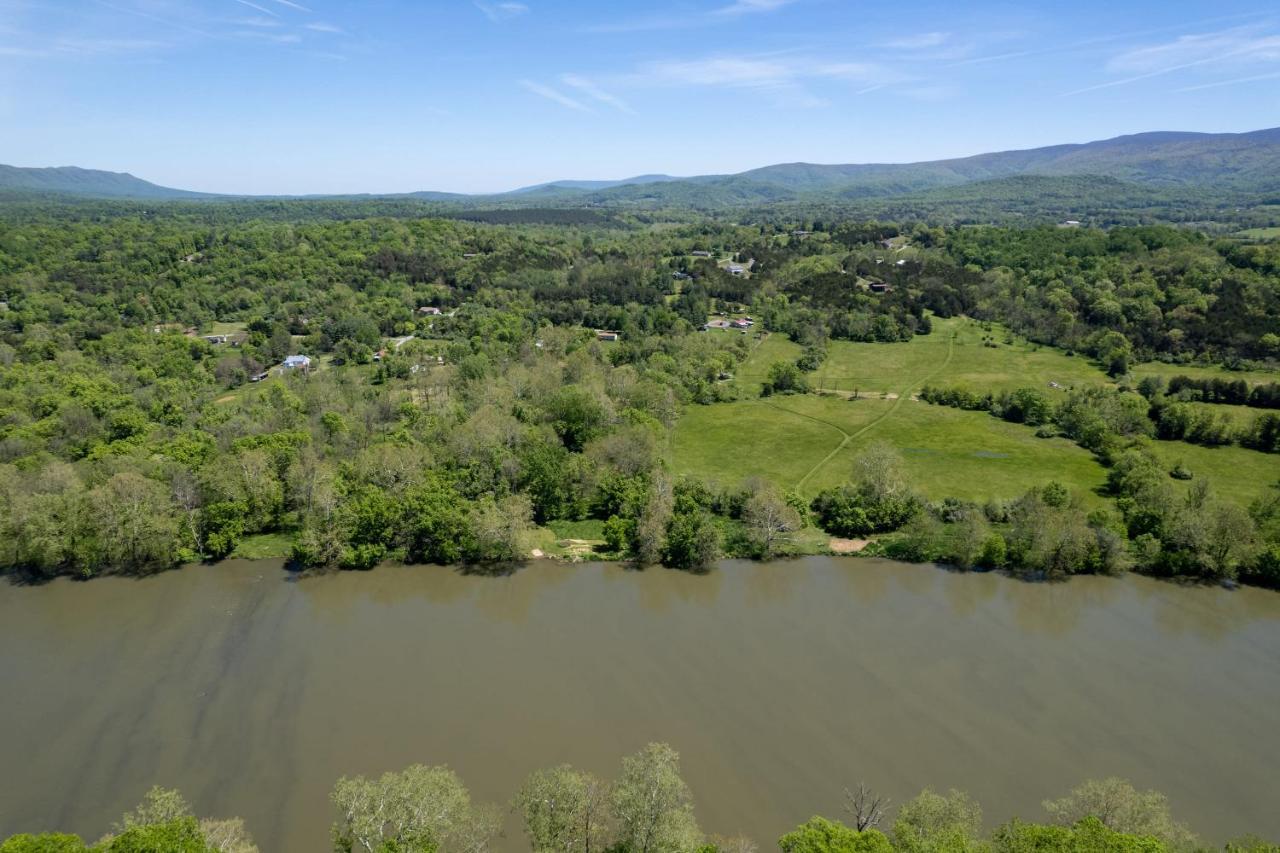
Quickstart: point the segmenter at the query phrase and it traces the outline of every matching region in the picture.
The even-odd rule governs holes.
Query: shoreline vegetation
[[[489,853],[503,836],[504,814],[517,815],[530,849],[536,853],[753,853],[761,849],[755,840],[742,836],[707,835],[696,822],[693,793],[681,775],[679,754],[667,744],[653,743],[622,761],[619,775],[611,782],[566,764],[532,772],[507,806],[474,802],[462,780],[449,767],[416,765],[375,778],[341,777],[331,791],[333,850],[342,853]],[[838,820],[816,815],[777,839],[781,853],[1153,853],[1278,853],[1280,846],[1246,835],[1219,846],[1207,844],[1172,817],[1166,798],[1156,791],[1141,791],[1119,778],[1084,782],[1060,798],[1042,803],[1047,819],[1043,824],[1014,818],[985,833],[982,807],[958,789],[939,794],[929,789],[899,805],[862,783],[844,789],[844,812]],[[77,836],[58,833],[16,835],[0,842],[0,853],[252,853],[259,851],[242,819],[199,819],[179,792],[155,787],[92,846]]]
[[[831,539],[872,541],[866,553],[1037,577],[1133,571],[1164,577],[1280,586],[1280,244],[1168,227],[994,227],[845,221],[659,222],[622,218],[613,225],[504,225],[381,216],[353,201],[347,220],[256,218],[248,207],[158,206],[149,214],[103,202],[92,217],[56,206],[0,219],[0,572],[31,579],[156,571],[185,563],[281,554],[303,568],[365,569],[381,562],[492,565],[531,556],[619,559],[696,571],[718,559],[830,552]]]

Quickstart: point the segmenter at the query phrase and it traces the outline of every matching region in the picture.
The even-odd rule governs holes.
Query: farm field
[[[1280,460],[1274,455],[1234,446],[1208,447],[1179,442],[1154,441],[1151,447],[1167,468],[1171,469],[1177,464],[1182,464],[1197,478],[1207,479],[1211,485],[1213,493],[1246,506],[1271,491],[1280,480]]]
[[[1268,227],[1266,228],[1257,228],[1249,229],[1239,232],[1239,236],[1252,239],[1267,240],[1280,238],[1280,227]]]
[[[1008,390],[1029,385],[1044,388],[1053,383],[1066,387],[1110,382],[1106,374],[1084,358],[1071,356],[1060,350],[1032,344],[993,324],[988,332],[980,322],[966,318],[934,319],[934,332],[905,343],[855,343],[837,340],[830,343],[827,361],[811,377],[817,388],[847,392],[901,393],[904,383],[947,385],[965,386],[977,390]],[[803,350],[779,335],[772,335],[743,365],[740,376],[758,386],[773,360],[794,360]],[[994,346],[983,345],[984,338],[994,342]]]
[[[701,476],[722,486],[735,486],[751,477],[762,477],[807,496],[847,481],[855,458],[873,442],[885,440],[902,452],[912,483],[931,500],[951,496],[976,500],[1014,498],[1053,479],[1061,482],[1090,504],[1102,502],[1095,492],[1105,480],[1104,470],[1088,452],[1063,439],[1038,439],[1030,428],[1001,421],[981,412],[966,412],[906,399],[898,401],[866,398],[851,402],[834,396],[801,395],[688,409],[676,431],[671,457],[677,473]]]
[[[826,368],[809,376],[817,387],[840,392],[758,398],[760,386],[772,362],[798,358],[801,348],[777,333],[762,341],[740,368],[736,382],[744,398],[736,402],[687,409],[673,436],[669,457],[674,471],[733,487],[752,477],[762,477],[807,496],[847,481],[854,459],[872,442],[885,440],[902,452],[912,483],[930,500],[951,496],[975,500],[1014,498],[1051,480],[1063,483],[1089,505],[1101,505],[1105,468],[1088,452],[1064,438],[1038,439],[1033,429],[974,412],[929,405],[910,397],[925,383],[997,390],[1031,386],[1048,389],[1051,382],[1064,387],[1106,383],[1109,378],[1086,359],[1019,341],[1006,345],[1007,334],[997,327],[988,333],[975,321],[959,318],[935,322],[935,333],[903,344],[832,343]],[[1218,493],[1247,505],[1280,478],[1280,461],[1261,453],[1237,447],[1211,449],[1179,442],[1152,442],[1156,453],[1170,468],[1180,461],[1198,477],[1209,478]],[[1234,419],[1247,422],[1253,409],[1214,406]],[[983,337],[995,337],[998,347],[983,346]],[[861,398],[847,399],[856,388]]]
[[[1147,362],[1131,366],[1131,375],[1138,380],[1150,376],[1160,376],[1167,380],[1177,376],[1186,376],[1196,379],[1209,379],[1244,380],[1251,385],[1280,382],[1280,371],[1268,371],[1264,370],[1244,371],[1228,370],[1219,366],[1166,364],[1162,362]]]

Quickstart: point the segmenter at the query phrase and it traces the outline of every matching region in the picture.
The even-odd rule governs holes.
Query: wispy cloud
[[[296,44],[302,42],[302,37],[295,33],[281,33],[258,30],[243,30],[232,33],[237,37],[245,39],[277,44]]]
[[[785,6],[791,5],[796,0],[737,0],[731,4],[712,11],[712,15],[723,17],[734,17],[742,15],[775,11]]]
[[[948,32],[927,32],[896,38],[886,43],[887,47],[897,50],[915,51],[940,47],[948,42],[951,36]]]
[[[620,98],[602,89],[592,81],[574,74],[563,74],[560,79],[564,84],[574,88],[599,102],[607,105],[621,112],[634,115],[635,111],[625,102]]]
[[[715,56],[702,58],[665,60],[642,64],[632,74],[618,78],[626,85],[633,87],[665,87],[685,89],[695,87],[749,90],[771,98],[779,107],[806,109],[830,106],[829,99],[810,90],[815,85],[845,84],[846,94],[863,95],[910,78],[876,63],[828,60],[791,54],[767,54],[754,56]]]
[[[1223,87],[1241,85],[1253,82],[1280,78],[1280,71],[1276,71],[1208,83],[1178,88],[1172,91],[1179,93],[1183,93]]]
[[[167,42],[142,39],[78,38],[63,37],[57,38],[42,46],[0,46],[0,56],[31,58],[83,58],[121,56],[150,52],[171,47]]]
[[[1254,27],[1240,27],[1216,32],[1181,36],[1169,42],[1130,50],[1113,57],[1108,63],[1108,69],[1115,72],[1144,73],[1173,70],[1206,60],[1221,60],[1275,62],[1280,61],[1280,37]]]
[[[529,6],[521,2],[483,2],[483,0],[474,0],[474,5],[492,22],[497,23],[528,14],[530,10]]]
[[[868,91],[902,79],[901,75],[875,63],[823,60],[807,57],[766,55],[762,56],[719,56],[688,60],[668,60],[643,64],[632,78],[638,85],[719,87],[749,89],[777,93],[789,104],[817,106],[820,101],[804,93],[804,84],[818,81],[850,83],[858,87],[857,91]]]
[[[303,28],[316,32],[332,34],[340,34],[345,33],[343,29],[335,25],[324,22],[314,22],[305,24]]]
[[[518,81],[518,85],[532,93],[570,109],[583,112],[591,112],[590,108],[581,102],[550,87],[527,79]]]
[[[214,34],[206,30],[200,29],[184,22],[175,20],[136,9],[118,6],[104,0],[91,0],[97,5],[117,13],[155,22],[170,27],[208,38],[217,38]]]
[[[235,2],[269,16],[278,18],[279,14],[272,10],[257,4],[248,0],[235,0]]]
[[[243,27],[276,28],[283,26],[282,22],[278,19],[261,17],[250,17],[246,18],[238,18],[231,21],[232,24]]]
[[[611,34],[665,30],[688,29],[724,24],[729,19],[755,14],[772,12],[793,4],[798,0],[738,0],[730,4],[703,11],[692,11],[681,14],[662,14],[639,18],[586,25],[580,29],[586,33]]]
[[[1169,42],[1130,49],[1113,57],[1106,66],[1109,71],[1120,73],[1128,72],[1127,76],[1065,92],[1066,97],[1127,85],[1177,72],[1215,66],[1234,68],[1280,63],[1280,35],[1254,27],[1238,27],[1216,32],[1180,36]]]
[[[273,1],[279,4],[299,11],[307,12],[311,12],[311,9],[292,0],[275,0]]]

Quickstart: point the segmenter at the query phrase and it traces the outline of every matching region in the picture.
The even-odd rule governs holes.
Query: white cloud
[[[797,0],[737,0],[731,4],[706,11],[681,14],[662,14],[641,18],[589,25],[580,28],[583,32],[609,34],[664,30],[689,29],[724,24],[726,19],[752,14],[771,12],[793,4]]]
[[[1280,63],[1280,35],[1264,33],[1255,28],[1249,27],[1197,35],[1184,35],[1170,42],[1130,50],[1113,57],[1107,64],[1107,69],[1116,72],[1137,72],[1125,77],[1066,92],[1065,97],[1127,85],[1181,71],[1219,66],[1234,68]]]
[[[1280,71],[1258,74],[1184,87],[1172,91],[1181,93],[1198,91],[1229,86],[1241,85],[1253,82],[1280,78]]]
[[[305,23],[304,28],[312,31],[324,33],[337,34],[341,34],[345,32],[338,26],[324,22]]]
[[[299,11],[308,12],[313,11],[309,8],[291,0],[274,0],[281,5],[289,7]]]
[[[894,83],[902,82],[906,77],[878,64],[863,62],[835,61],[790,55],[763,55],[759,56],[719,56],[687,60],[670,60],[647,63],[625,79],[630,85],[639,86],[731,88],[749,90],[772,96],[780,106],[806,108],[828,106],[827,100],[809,91],[807,86],[818,83],[844,83],[853,86],[852,94],[864,94]]]
[[[886,84],[897,76],[881,66],[871,63],[822,61],[810,58],[784,57],[753,57],[721,56],[691,60],[671,60],[649,63],[640,67],[639,78],[641,82],[657,85],[724,87],[763,89],[776,89],[795,86],[805,81],[818,80],[838,80],[867,85]]]
[[[926,32],[897,38],[886,43],[887,47],[898,50],[922,50],[939,47],[947,43],[950,39],[950,34],[945,32]]]
[[[602,89],[592,81],[574,74],[565,74],[560,77],[563,83],[582,92],[595,100],[610,106],[623,113],[634,114],[634,110],[620,98]]]
[[[248,0],[234,0],[237,2],[247,7],[267,15],[274,17],[279,17],[278,13]]]
[[[496,23],[530,13],[530,7],[521,2],[483,2],[483,0],[474,0],[474,5],[491,21]]]
[[[528,80],[521,80],[517,83],[523,88],[532,93],[573,110],[585,112],[591,112],[590,108],[584,104],[548,86]]]
[[[245,30],[233,33],[236,37],[252,40],[277,44],[296,44],[302,42],[302,37],[295,33],[279,33],[265,32],[261,30]]]
[[[1141,74],[1174,70],[1211,61],[1256,62],[1280,62],[1280,36],[1262,32],[1253,27],[1242,27],[1217,32],[1182,36],[1170,42],[1133,49],[1113,57],[1107,64],[1109,71]]]
[[[243,27],[272,28],[277,28],[282,26],[282,22],[277,19],[260,17],[249,17],[247,18],[239,18],[229,22],[235,25]]]
[[[730,17],[755,13],[770,12],[792,4],[796,0],[736,0],[736,2],[713,11],[713,15],[724,17]]]

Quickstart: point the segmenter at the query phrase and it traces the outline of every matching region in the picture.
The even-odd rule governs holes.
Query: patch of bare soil
[[[829,547],[831,551],[837,554],[852,554],[861,552],[870,544],[870,540],[856,539],[832,538],[829,543]]]

